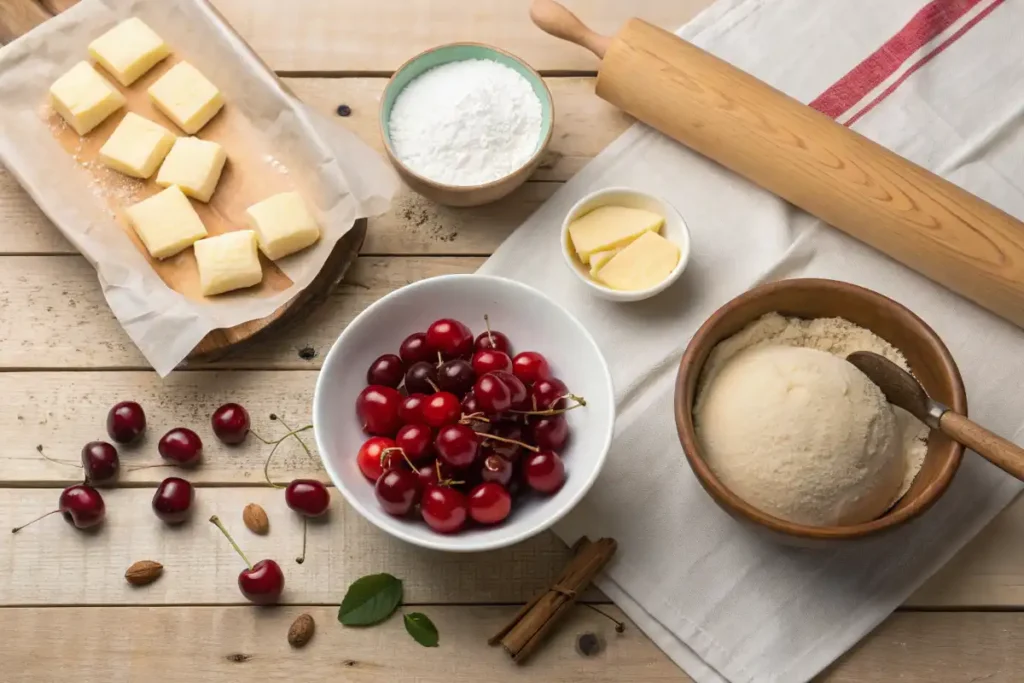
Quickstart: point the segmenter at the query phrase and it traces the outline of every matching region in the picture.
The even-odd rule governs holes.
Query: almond
[[[125,573],[125,578],[131,585],[138,586],[142,586],[151,583],[160,577],[164,567],[158,562],[148,560],[144,560],[133,563]]]
[[[315,629],[315,623],[311,615],[303,613],[294,621],[289,630],[287,638],[290,645],[296,648],[300,648],[305,646],[313,636]]]
[[[254,503],[250,503],[244,508],[242,516],[245,526],[254,533],[260,535],[264,535],[268,533],[269,529],[269,520],[266,512],[262,507]]]

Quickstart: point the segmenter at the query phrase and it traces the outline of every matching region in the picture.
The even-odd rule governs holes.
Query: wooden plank
[[[374,628],[344,628],[336,622],[336,607],[295,607],[265,610],[249,607],[22,608],[0,610],[0,626],[6,634],[0,649],[6,668],[19,673],[18,682],[49,683],[65,671],[87,671],[91,679],[119,683],[141,680],[156,682],[190,680],[233,682],[244,679],[287,680],[415,681],[426,683],[486,680],[498,683],[525,680],[589,683],[636,681],[647,683],[681,683],[690,680],[629,621],[624,634],[615,634],[609,621],[584,607],[572,610],[546,643],[524,667],[515,667],[499,649],[489,648],[483,641],[509,618],[512,608],[489,606],[433,606],[420,608],[439,628],[440,648],[422,648],[410,639],[398,616]],[[897,613],[866,638],[863,643],[817,680],[823,683],[855,683],[898,680],[902,683],[1018,683],[1024,660],[1017,636],[1024,627],[1024,615],[1004,613]],[[304,611],[315,617],[316,634],[305,650],[294,650],[285,642],[290,623]],[[597,655],[583,658],[576,650],[576,640],[583,633],[595,633],[605,645]],[[616,608],[608,608],[610,615],[626,619]]]
[[[9,42],[40,24],[51,16],[46,10],[32,0],[3,0],[0,4],[0,46]]]
[[[274,0],[214,0],[214,4],[273,69],[288,72],[389,72],[417,53],[440,44],[456,41],[482,42],[506,49],[542,71],[596,71],[599,61],[585,50],[544,34],[529,21],[528,3],[503,0],[436,0],[411,3],[407,0],[379,0],[370,4],[351,0],[298,0],[285,4]],[[596,31],[612,34],[631,16],[638,16],[673,31],[709,4],[711,0],[638,0],[628,3],[611,0],[566,0],[566,4]]]
[[[19,310],[18,315],[0,316],[0,368],[74,369],[83,368],[148,368],[144,360],[110,312],[98,286],[93,269],[79,256],[0,256],[0,310]],[[348,321],[383,294],[423,278],[448,273],[473,272],[484,260],[478,257],[424,257],[394,258],[360,257],[346,275],[344,283],[312,315],[281,330],[272,330],[214,363],[195,362],[189,367],[274,368],[318,368],[326,352]]]

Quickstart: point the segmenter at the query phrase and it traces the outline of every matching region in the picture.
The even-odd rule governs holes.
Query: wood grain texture
[[[40,24],[51,16],[43,7],[32,0],[3,0],[0,4],[0,46],[9,42]]]
[[[949,411],[942,415],[939,423],[943,432],[959,442],[969,447],[1012,476],[1024,481],[1024,449],[992,432],[961,414]]]

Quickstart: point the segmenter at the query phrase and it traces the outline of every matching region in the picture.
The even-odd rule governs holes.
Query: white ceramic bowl
[[[600,472],[610,445],[615,415],[614,398],[609,369],[594,339],[571,314],[539,291],[508,279],[481,275],[449,275],[419,281],[383,297],[360,314],[343,331],[328,354],[317,380],[313,406],[313,423],[320,456],[334,484],[351,505],[369,521],[395,537],[425,548],[464,552],[481,551],[507,546],[531,537],[558,521],[586,494]],[[366,385],[366,371],[373,360],[383,353],[396,353],[402,340],[413,332],[424,331],[436,319],[448,317],[463,321],[477,334],[483,331],[483,314],[489,314],[491,327],[510,336],[514,351],[539,350],[549,360],[555,375],[564,381],[571,391],[586,398],[587,406],[565,413],[571,429],[570,442],[562,453],[567,473],[566,484],[552,497],[527,495],[517,500],[507,521],[493,527],[473,527],[452,535],[440,535],[418,519],[398,519],[379,509],[372,483],[364,478],[357,466],[356,454],[368,436],[362,432],[355,411],[355,399]]]
[[[608,300],[623,302],[640,301],[651,297],[663,291],[679,279],[687,264],[690,253],[690,236],[689,231],[681,215],[671,204],[656,196],[629,188],[621,187],[611,187],[594,192],[582,198],[571,208],[563,222],[561,230],[561,248],[566,264],[593,293]],[[631,291],[622,291],[609,288],[592,279],[589,274],[589,268],[579,260],[571,244],[568,231],[570,223],[580,216],[605,205],[612,205],[643,209],[658,213],[666,220],[659,234],[678,246],[680,250],[679,262],[667,277],[657,285],[643,290]]]

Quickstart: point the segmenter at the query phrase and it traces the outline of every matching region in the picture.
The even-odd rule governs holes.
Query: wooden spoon
[[[929,398],[926,392],[913,376],[881,355],[869,352],[856,352],[847,356],[847,360],[863,372],[872,381],[879,386],[889,402],[906,410],[933,429],[937,429],[951,438],[975,451],[1003,470],[1019,479],[1024,481],[1024,449],[982,427],[968,418]]]

